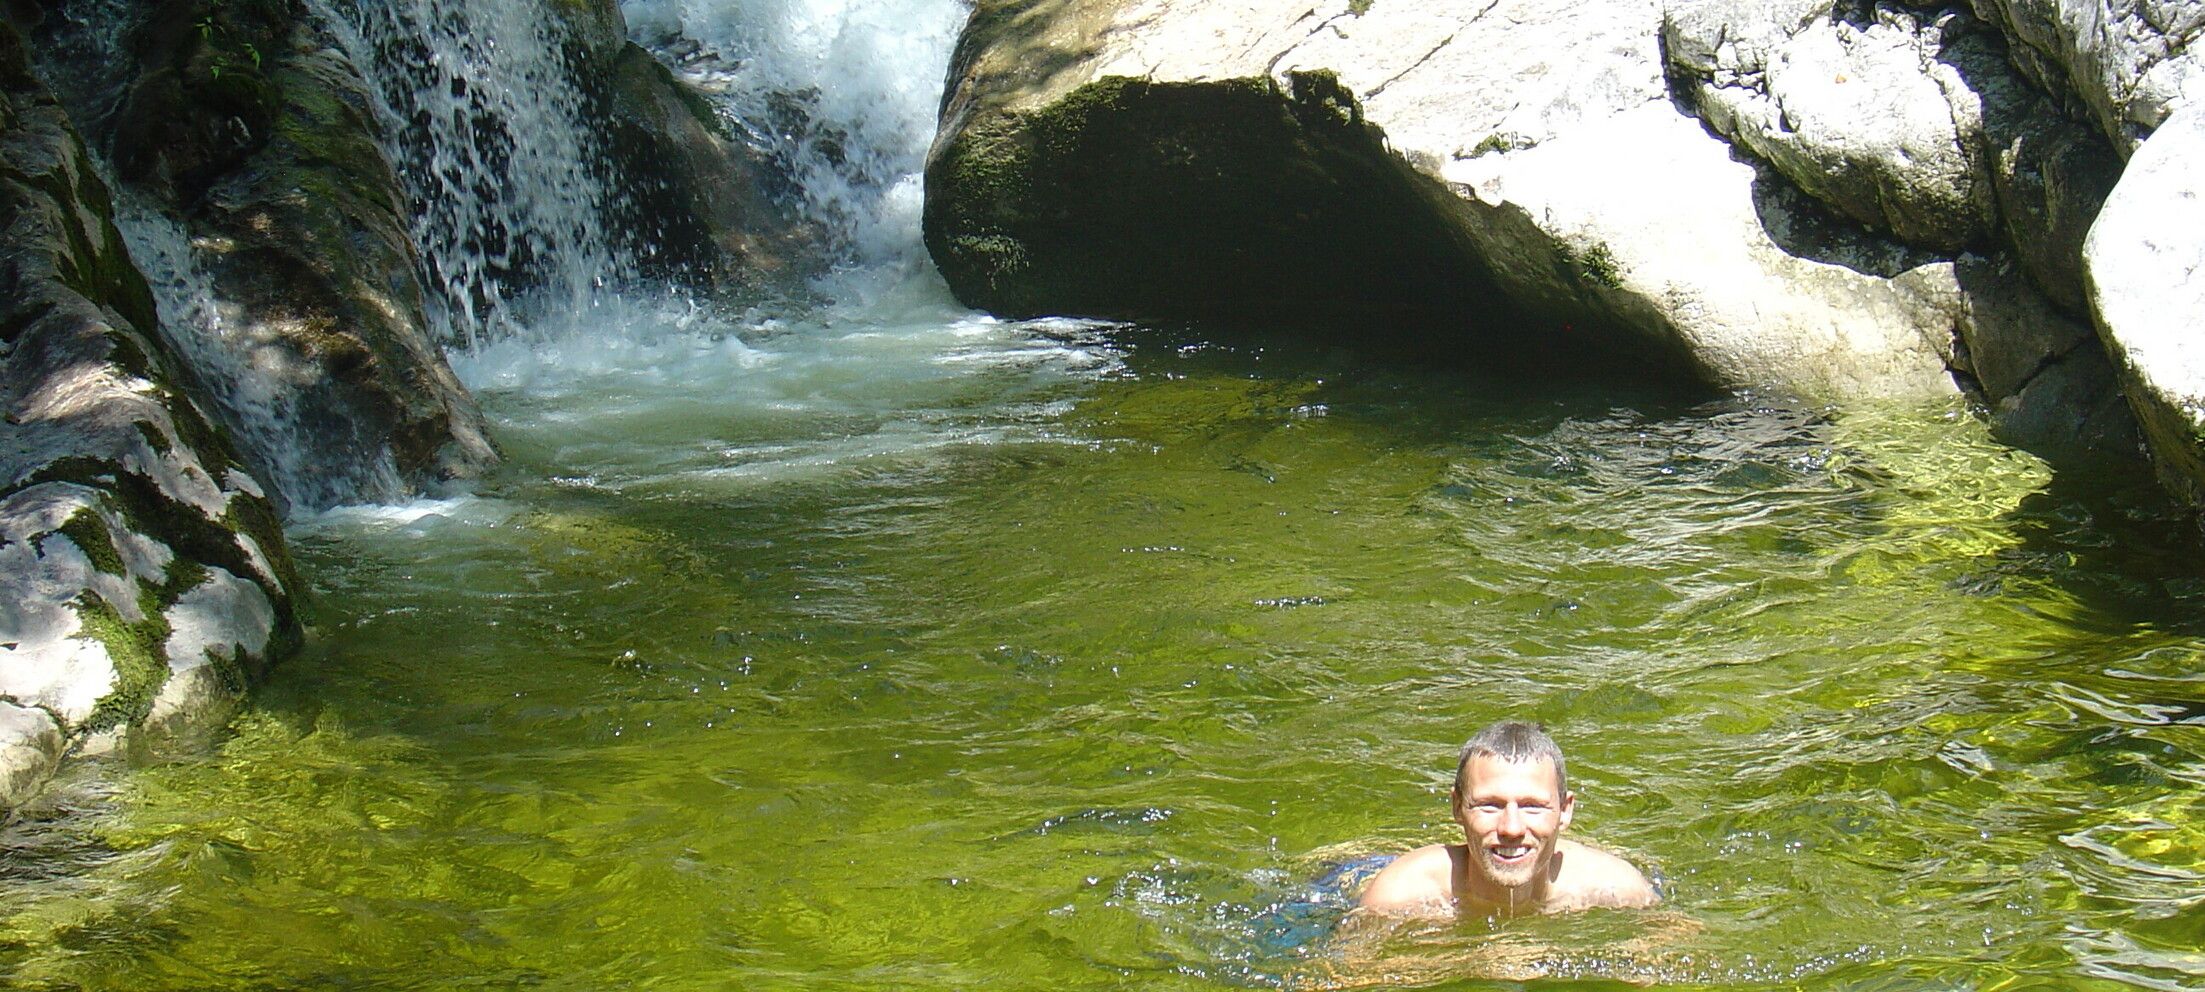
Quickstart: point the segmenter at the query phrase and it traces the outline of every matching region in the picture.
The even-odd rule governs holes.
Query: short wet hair
[[[1455,780],[1455,787],[1458,793],[1462,790],[1468,767],[1473,758],[1484,756],[1511,762],[1525,762],[1550,761],[1555,771],[1558,794],[1568,795],[1565,760],[1559,747],[1539,724],[1521,721],[1500,721],[1482,728],[1465,743],[1461,749]]]

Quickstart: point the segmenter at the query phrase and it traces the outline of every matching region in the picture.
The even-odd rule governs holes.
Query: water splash
[[[357,423],[336,423],[302,416],[299,399],[325,375],[322,369],[301,362],[278,329],[250,319],[236,303],[223,299],[184,226],[119,185],[109,182],[115,193],[115,220],[134,261],[152,290],[163,334],[218,407],[216,412],[255,474],[289,506],[319,508],[349,501],[387,501],[407,492],[386,439],[372,436]]]
[[[774,0],[737,4],[698,0],[627,0],[621,5],[633,38],[671,65],[683,80],[709,94],[719,111],[792,178],[792,196],[831,233],[835,256],[816,290],[849,308],[907,305],[915,297],[947,300],[919,238],[923,161],[933,134],[945,67],[968,6],[959,0],[906,0],[897,4],[851,0]]]
[[[586,100],[573,79],[566,28],[535,5],[492,0],[313,0],[313,5],[377,94],[388,154],[414,203],[413,235],[442,340],[468,349],[506,337],[576,329],[595,306],[634,277],[634,261],[616,248],[603,219],[609,200],[597,135],[587,123]]]

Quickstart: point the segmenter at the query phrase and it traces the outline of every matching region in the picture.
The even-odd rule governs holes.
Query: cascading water
[[[703,303],[643,306],[633,301],[676,297],[641,292],[599,307],[587,329],[490,339],[451,356],[455,372],[485,400],[510,448],[553,442],[560,465],[591,465],[571,482],[610,489],[744,485],[764,477],[805,476],[1000,439],[1033,429],[1018,411],[1045,409],[1069,382],[1089,380],[1116,360],[1072,323],[999,324],[954,303],[926,256],[919,229],[921,177],[948,58],[967,8],[958,0],[863,3],[846,0],[792,0],[739,4],[684,0],[632,0],[621,6],[631,36],[710,100],[721,118],[787,175],[796,206],[828,233],[824,271],[812,287],[822,304],[769,313],[728,314]],[[713,419],[775,422],[788,432],[761,442],[696,436]]]
[[[395,499],[406,491],[387,444],[351,425],[352,436],[340,439],[328,436],[329,427],[306,424],[298,412],[297,380],[312,380],[315,371],[292,368],[290,352],[223,298],[198,256],[183,225],[129,193],[125,187],[110,183],[116,191],[116,224],[154,295],[162,327],[169,341],[210,392],[224,424],[256,473],[294,506],[322,507],[350,501]],[[348,459],[309,458],[314,450],[354,452]]]
[[[919,238],[923,157],[932,138],[944,70],[967,6],[958,0],[910,0],[900,3],[867,3],[860,0],[784,0],[735,4],[695,0],[628,0],[621,5],[632,37],[674,67],[684,81],[710,94],[723,115],[764,147],[793,179],[807,212],[833,232],[835,259],[821,289],[831,299],[866,307],[909,281],[926,284],[913,290],[942,298]]]
[[[95,146],[92,160],[112,198],[115,223],[154,298],[163,336],[204,387],[218,417],[254,471],[279,498],[300,506],[321,507],[345,501],[394,499],[406,492],[386,442],[351,424],[349,437],[332,438],[329,424],[307,424],[298,407],[300,385],[315,378],[315,370],[299,369],[270,329],[257,324],[223,296],[184,222],[131,186],[117,180],[113,164]],[[45,78],[71,113],[83,121],[103,117],[120,99],[128,83],[127,40],[147,11],[130,0],[74,0],[56,6],[38,51]],[[341,457],[309,457],[315,451],[342,452]]]
[[[314,0],[313,5],[381,99],[377,110],[386,130],[386,150],[416,204],[412,234],[421,255],[425,281],[447,342],[466,347],[526,331],[557,332],[559,321],[575,321],[633,277],[634,263],[615,248],[604,221],[607,197],[596,135],[585,122],[584,99],[573,81],[560,24],[531,4],[497,0]]]

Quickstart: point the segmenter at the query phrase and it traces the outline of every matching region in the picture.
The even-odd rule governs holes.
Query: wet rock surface
[[[297,641],[293,576],[275,510],[217,430],[178,385],[182,376],[155,334],[152,300],[113,223],[107,195],[62,107],[31,72],[22,40],[12,27],[0,23],[0,159],[0,327],[6,334],[0,373],[0,639],[0,810],[31,798],[67,754],[108,745],[125,735],[174,729],[244,689],[246,681]]]

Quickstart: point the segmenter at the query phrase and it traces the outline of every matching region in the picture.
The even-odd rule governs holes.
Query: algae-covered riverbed
[[[749,342],[680,334],[607,352],[478,357],[466,371],[496,418],[511,464],[475,495],[304,521],[293,535],[315,591],[313,640],[215,741],[127,768],[89,766],[74,784],[75,818],[16,828],[0,910],[0,984],[27,989],[1001,989],[1399,986],[1606,989],[1631,980],[1703,989],[2179,989],[2204,980],[2205,595],[2196,543],[2142,475],[2060,473],[1993,442],[1958,408],[1828,409],[1749,397],[1711,403],[1521,384],[1196,332],[953,319],[802,329]],[[1321,879],[1355,856],[1443,838],[1451,750],[1479,723],[1511,715],[1542,720],[1568,750],[1581,804],[1573,835],[1626,854],[1664,879],[1669,911],[1397,930],[1343,946]]]

